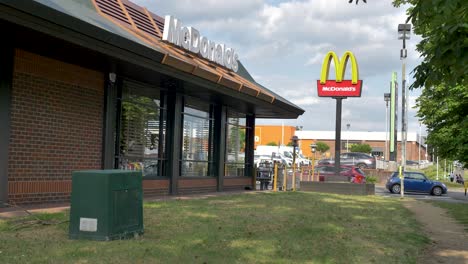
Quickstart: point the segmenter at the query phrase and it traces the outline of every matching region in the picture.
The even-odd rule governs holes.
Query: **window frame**
[[[181,135],[180,133],[181,141],[179,163],[180,173],[179,177],[188,178],[198,178],[215,177],[214,167],[214,130],[216,129],[214,126],[215,123],[214,106],[212,103],[203,102],[196,98],[188,96],[184,96],[183,99],[181,115]],[[186,116],[188,116],[199,119],[208,120],[209,131],[208,132],[208,147],[207,160],[191,159],[184,159],[184,122],[186,122]],[[207,171],[206,175],[195,175],[183,174],[183,167],[185,162],[192,163],[207,163]],[[198,115],[185,110],[187,108],[202,112],[207,114],[206,116]]]

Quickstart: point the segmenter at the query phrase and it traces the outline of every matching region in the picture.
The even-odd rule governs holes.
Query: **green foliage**
[[[270,146],[278,146],[278,144],[276,142],[272,141],[273,142],[269,142],[265,145]]]
[[[450,88],[441,84],[440,86],[424,88],[421,95],[417,100],[417,106],[419,109],[418,115],[426,125],[429,131],[427,141],[428,144],[436,148],[436,155],[443,157],[461,161],[467,164],[468,160],[468,86],[464,86],[460,85]]]
[[[372,151],[372,147],[368,144],[352,144],[350,150],[352,152],[369,153],[373,152]]]
[[[138,95],[128,94],[122,103],[122,117],[121,122],[122,128],[120,132],[120,143],[121,151],[125,152],[134,150],[132,149],[147,145],[145,141],[150,141],[151,145],[157,144],[155,143],[159,141],[159,135],[151,134],[147,139],[147,132],[145,132],[148,122],[159,119],[159,106],[152,98]]]
[[[229,138],[227,142],[228,153],[238,153],[243,152],[241,151],[245,149],[245,140],[246,136],[245,129],[238,126],[233,126],[233,125],[228,127],[230,128]]]
[[[428,136],[427,143],[436,149],[436,155],[461,161],[468,165],[468,78],[468,37],[468,0],[434,0],[430,1],[422,0],[394,0],[393,5],[398,6],[405,4],[411,4],[408,10],[409,20],[413,25],[414,32],[422,37],[422,41],[416,46],[423,59],[422,63],[414,69],[415,81],[410,88],[422,88],[422,95],[417,99],[418,116],[428,128]]]
[[[373,176],[366,176],[366,183],[370,183],[375,184],[377,181],[378,180],[377,177]]]
[[[321,142],[320,141],[316,143],[317,147],[316,150],[322,153],[323,153],[329,150],[330,149],[329,145],[325,144],[327,143]]]
[[[289,146],[292,147],[294,145],[292,144],[294,143],[290,142],[285,146]]]
[[[468,1],[464,0],[433,0],[429,1],[425,0],[394,0],[394,5],[399,6],[403,4],[410,4],[411,6],[408,10],[408,21],[412,23],[414,32],[422,37],[422,41],[417,46],[417,50],[422,54],[423,62],[415,68],[415,82],[412,86],[415,88],[431,87],[443,84],[452,87],[462,84],[467,84],[468,66],[468,42],[466,37],[468,34]]]

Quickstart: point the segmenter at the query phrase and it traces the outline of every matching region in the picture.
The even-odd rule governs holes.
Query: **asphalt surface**
[[[411,193],[405,193],[405,197],[411,198],[419,200],[423,200],[442,201],[458,203],[468,203],[468,196],[465,196],[464,189],[462,188],[449,188],[447,193],[440,196],[434,196],[429,194]],[[400,198],[400,194],[394,194],[389,191],[383,186],[375,186],[375,194],[381,196],[395,199]]]

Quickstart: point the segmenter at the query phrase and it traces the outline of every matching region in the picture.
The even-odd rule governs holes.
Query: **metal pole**
[[[444,159],[444,178],[446,178],[446,159]]]
[[[385,123],[385,151],[384,158],[387,160],[389,160],[388,151],[388,101],[386,101],[386,106]]]
[[[437,166],[436,180],[439,180],[439,158],[437,155],[436,159],[437,157],[437,163],[436,168]]]
[[[314,181],[315,171],[315,153],[314,151],[312,158],[312,181]]]
[[[346,143],[347,141],[346,146],[346,151],[349,152],[349,131],[350,125],[348,122],[347,127],[347,139]]]
[[[278,170],[278,163],[275,162],[274,165],[274,172],[273,187],[273,191],[276,192],[277,190],[277,186]]]
[[[402,146],[401,165],[404,172],[406,168],[406,161],[407,157],[406,156],[407,130],[407,98],[405,81],[405,60],[406,59],[402,58]]]
[[[336,120],[335,131],[336,135],[335,142],[335,173],[338,177],[340,174],[340,164],[341,136],[341,126],[342,106],[342,101],[343,97],[335,97],[336,101]]]
[[[283,191],[287,191],[287,168],[285,164],[282,168],[283,168],[283,185],[282,189]]]
[[[295,184],[296,168],[296,162],[295,164],[296,156],[296,148],[297,147],[293,146],[293,167],[292,184],[292,191],[295,191],[296,187]]]

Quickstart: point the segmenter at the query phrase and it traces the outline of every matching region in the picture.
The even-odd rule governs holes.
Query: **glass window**
[[[246,118],[245,114],[235,112],[228,109],[227,113],[226,132],[226,147],[225,170],[225,176],[244,176],[245,166],[245,146],[247,129],[246,124]]]
[[[122,108],[121,117],[119,165],[119,169],[137,170],[141,170],[144,177],[161,176],[165,175],[164,167],[165,159],[166,108],[165,107],[165,96],[160,90],[153,87],[128,82],[124,82],[122,94]]]
[[[202,176],[212,176],[211,167],[212,169],[213,149],[213,129],[214,125],[213,112],[212,108],[209,104],[200,102],[189,98],[185,99],[183,114],[183,136],[181,168],[181,176],[187,177]]]

